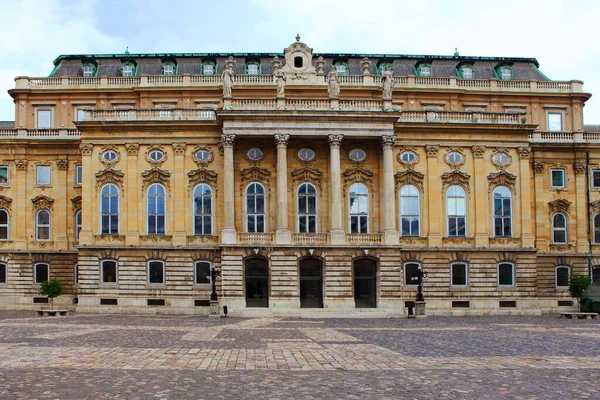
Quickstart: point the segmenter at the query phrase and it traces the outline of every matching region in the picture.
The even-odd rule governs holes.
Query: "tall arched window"
[[[82,214],[81,210],[78,210],[75,215],[75,225],[74,240],[79,242],[79,238],[80,232],[82,228]]]
[[[148,188],[147,197],[147,210],[148,232],[149,235],[161,235],[165,234],[165,214],[166,204],[165,200],[166,192],[164,187],[161,184],[155,183]]]
[[[509,189],[503,186],[499,186],[494,189],[493,194],[494,224],[494,235],[497,237],[512,237],[512,230],[511,193]]]
[[[119,190],[115,184],[106,184],[101,191],[101,235],[118,235],[119,231]]]
[[[561,213],[555,213],[552,218],[552,242],[562,244],[567,243],[567,219],[565,215]]]
[[[246,190],[246,228],[247,232],[265,232],[265,191],[263,186],[258,183],[250,183]]]
[[[401,229],[401,236],[420,236],[420,202],[418,189],[412,185],[404,185],[400,191],[400,207]]]
[[[47,209],[42,209],[37,212],[36,217],[36,240],[41,241],[50,240],[51,236],[51,218],[50,213]]]
[[[369,233],[369,210],[368,197],[369,195],[367,187],[361,183],[355,183],[350,187],[349,194],[349,215],[350,233]]]
[[[303,233],[312,233],[317,232],[317,199],[316,188],[311,183],[302,183],[298,189],[298,232]]]
[[[569,266],[557,266],[555,269],[555,284],[556,288],[567,288],[569,285],[571,270]]]
[[[0,240],[9,240],[9,216],[8,211],[4,209],[0,209]]]
[[[447,201],[447,211],[448,233],[448,237],[462,237],[466,236],[466,203],[465,192],[462,187],[454,185],[449,187],[446,193]]]
[[[195,187],[193,194],[194,198],[194,235],[212,235],[212,190],[210,186],[206,184],[200,184]]]
[[[594,243],[600,244],[600,214],[596,214],[594,218]]]

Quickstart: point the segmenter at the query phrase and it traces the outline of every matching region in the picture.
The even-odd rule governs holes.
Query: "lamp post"
[[[415,317],[419,318],[420,317],[426,317],[426,303],[424,299],[423,292],[423,282],[424,278],[427,278],[427,273],[423,271],[422,265],[418,265],[417,276],[411,278],[412,281],[417,280],[417,293],[415,301]]]
[[[212,268],[210,272],[211,281],[212,285],[212,291],[210,301],[210,312],[209,317],[220,317],[219,303],[217,294],[216,289],[216,278],[221,275],[221,272],[216,270],[215,268]]]

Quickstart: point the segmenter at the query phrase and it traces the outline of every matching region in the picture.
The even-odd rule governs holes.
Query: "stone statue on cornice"
[[[276,76],[277,92],[277,98],[284,98],[285,96],[285,87],[287,78],[285,72],[280,69],[278,69],[275,75]]]
[[[336,99],[339,97],[340,91],[340,86],[339,84],[337,71],[334,65],[332,65],[332,67],[328,74],[328,90],[329,98],[332,99]]]
[[[232,96],[232,89],[234,81],[234,75],[232,65],[228,65],[224,70],[222,74],[223,86],[223,97],[226,98],[231,98]]]
[[[385,69],[382,74],[381,83],[381,87],[383,91],[383,100],[392,100],[392,93],[394,86],[394,81],[392,71],[390,71],[389,66],[385,66]]]

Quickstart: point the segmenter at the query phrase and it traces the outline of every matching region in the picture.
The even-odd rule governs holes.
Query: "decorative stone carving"
[[[277,89],[277,93],[276,97],[280,99],[286,98],[285,97],[285,87],[287,79],[285,72],[281,70],[277,70],[274,75],[275,75]]]
[[[233,148],[235,141],[236,136],[233,134],[223,134],[221,137],[221,144],[223,148]]]
[[[324,67],[325,63],[323,57],[321,56],[320,55],[317,59],[316,63],[317,69],[317,75],[324,75]]]
[[[123,181],[124,173],[120,171],[111,168],[106,169],[96,173],[96,190],[105,185],[110,183],[118,186],[122,191],[123,187]]]
[[[111,145],[109,146],[104,146],[98,154],[98,158],[101,163],[107,168],[113,168],[120,160],[120,153],[116,147]],[[108,151],[112,151],[116,153],[116,158],[112,160],[108,160],[104,158],[104,154]]]
[[[466,192],[469,192],[470,175],[464,172],[457,170],[456,170],[442,174],[443,190],[445,194],[447,187],[454,185],[458,185],[464,188]]]
[[[12,202],[12,199],[3,195],[0,195],[0,209],[6,209],[9,213],[10,215],[10,210]]]
[[[394,146],[396,141],[396,137],[393,135],[383,135],[381,139],[382,139],[382,145],[383,149],[393,149]]]
[[[369,57],[364,57],[361,61],[361,66],[363,73],[363,75],[370,75],[370,71],[371,61],[367,58]]]
[[[271,62],[274,73],[276,74],[279,69],[280,69],[282,64],[279,57],[277,56],[275,56]]]
[[[452,147],[448,149],[444,158],[445,163],[451,167],[453,169],[458,169],[465,164],[466,160],[466,156],[464,152],[461,148],[456,147]],[[452,153],[456,153],[460,154],[460,159],[456,161],[451,161],[448,156]]]
[[[543,173],[545,164],[544,162],[534,162],[533,164],[533,168],[535,173]]]
[[[373,180],[374,174],[372,171],[365,169],[361,165],[346,170],[343,174],[344,178],[343,189],[343,194],[345,198],[347,190],[352,184],[357,183],[362,183],[368,186],[373,190]],[[373,194],[371,189],[370,193]]]
[[[415,165],[419,163],[420,159],[420,156],[416,149],[412,147],[401,147],[399,153],[397,154],[397,158],[398,162],[408,169],[413,169]],[[410,152],[414,154],[414,159],[412,160],[403,160],[402,158],[403,154],[408,153],[406,152]]]
[[[513,193],[515,192],[516,182],[516,175],[510,173],[503,170],[498,172],[489,174],[488,177],[489,184],[488,191],[489,195],[495,187],[500,186],[505,186],[511,189]]]
[[[259,167],[255,165],[251,167],[243,169],[240,173],[241,175],[241,190],[243,191],[245,186],[250,182],[259,182],[264,184],[270,192],[271,187],[270,182],[270,177],[271,173],[268,169]]]
[[[274,136],[277,147],[278,148],[287,148],[288,143],[290,136],[289,134],[275,134]]]
[[[312,63],[313,53],[313,49],[309,47],[304,43],[300,41],[300,36],[297,35],[294,42],[291,45],[284,49],[285,64],[281,69],[286,73],[292,75],[292,79],[302,79],[301,75],[310,74],[315,74],[315,68]],[[301,57],[302,61],[299,65],[294,62],[297,57]]]
[[[424,187],[423,183],[424,179],[424,174],[415,171],[411,169],[407,169],[409,170],[398,172],[395,175],[395,187],[396,191],[403,186],[408,185],[413,185],[420,189],[421,193],[424,191]]]
[[[128,156],[133,156],[138,155],[139,147],[140,147],[139,143],[126,143],[125,146]]]
[[[518,147],[517,150],[520,159],[525,159],[529,158],[531,153],[531,149],[527,147]]]
[[[548,203],[550,208],[550,212],[552,213],[559,212],[568,213],[569,208],[572,203],[569,201],[565,199],[558,199],[551,201]]]
[[[340,91],[340,86],[339,84],[337,71],[334,65],[332,65],[330,70],[328,74],[328,94],[330,99],[336,99],[339,97]]]
[[[80,196],[76,196],[75,198],[71,199],[73,212],[82,208],[82,197]]]
[[[165,150],[164,146],[158,145],[153,145],[148,147],[145,153],[145,159],[152,167],[153,168],[157,168],[159,167],[166,161],[167,157],[167,153]],[[153,160],[150,156],[150,154],[154,151],[159,151],[163,154],[162,158],[157,160]]]
[[[472,150],[473,156],[475,159],[482,159],[486,150],[486,146],[480,145],[482,146],[472,146]]]
[[[51,198],[45,195],[39,195],[37,196],[30,201],[32,201],[34,210],[45,209],[51,209],[54,202],[54,199]]]
[[[66,159],[58,159],[57,158],[56,163],[58,170],[68,170],[68,160]]]
[[[294,169],[291,174],[292,178],[292,187],[296,187],[299,183],[308,182],[315,184],[318,188],[321,195],[322,193],[322,188],[321,184],[322,172],[313,168],[307,167],[299,169]]]
[[[153,168],[145,171],[141,173],[142,179],[142,189],[143,191],[153,183],[159,183],[166,187],[166,188],[170,188],[170,182],[171,172],[157,168]]]
[[[335,148],[339,149],[341,145],[341,141],[343,140],[343,135],[337,134],[330,134],[328,138],[330,148]]]
[[[575,162],[573,165],[575,172],[575,174],[579,175],[580,174],[584,174],[586,169],[586,168],[585,164],[579,162]]]
[[[392,70],[390,71],[388,66],[386,65],[381,77],[381,86],[383,94],[383,100],[392,100],[392,94],[395,82],[393,78]]]
[[[591,209],[596,213],[600,213],[600,200],[597,200],[590,203],[590,205]]]
[[[82,156],[91,156],[92,154],[93,148],[93,144],[87,143],[83,144],[79,144],[81,145],[79,146]]]
[[[203,145],[199,145],[194,147],[192,151],[192,160],[201,168],[206,168],[208,164],[214,160],[214,156],[213,152],[209,146]],[[198,158],[198,154],[200,151],[204,151],[208,154],[208,158],[204,159],[200,159]]]
[[[439,145],[426,145],[425,147],[426,153],[428,158],[437,158],[437,156],[439,149]]]
[[[490,157],[491,164],[495,166],[499,170],[504,170],[508,166],[512,164],[512,157],[506,149],[502,148],[498,148],[493,151]]]
[[[229,56],[225,63],[225,67],[222,74],[223,88],[223,99],[232,99],[232,89],[234,84],[234,80],[233,65],[236,63],[232,56]]]
[[[25,159],[20,159],[15,161],[16,167],[16,169],[20,171],[24,171],[27,169],[28,161]]]
[[[178,155],[182,155],[186,153],[185,152],[187,146],[186,142],[173,142],[172,145],[173,150],[174,154]]]
[[[216,182],[217,184],[217,173],[212,170],[208,170],[204,168],[199,168],[199,169],[191,171],[188,174],[189,183],[188,184],[188,190],[192,190],[196,186],[201,183],[205,183],[212,187],[215,192],[217,188]]]

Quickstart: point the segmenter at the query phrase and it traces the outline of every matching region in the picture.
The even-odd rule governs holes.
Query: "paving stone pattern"
[[[289,318],[213,319],[202,317],[85,315],[62,317],[33,317],[31,313],[0,311],[0,399],[139,399],[154,398],[177,399],[197,398],[202,399],[421,399],[491,399],[512,398],[551,399],[600,399],[600,323],[594,320],[562,320],[554,316],[530,317],[492,317],[434,318],[411,320],[400,318],[378,319],[338,319],[306,320]]]

